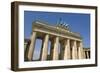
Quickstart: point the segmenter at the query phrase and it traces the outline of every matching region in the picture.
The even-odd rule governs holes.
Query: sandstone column
[[[77,59],[78,58],[77,55],[77,45],[75,40],[73,41],[72,50],[72,59]]]
[[[60,43],[60,52],[59,59],[62,60],[64,59],[64,53],[65,47],[64,43],[66,42],[62,41]]]
[[[81,41],[79,44],[78,50],[79,58],[79,59],[83,59],[84,57],[84,52],[83,54],[84,50],[83,52],[83,46]]]
[[[84,48],[83,51],[83,58],[86,59],[86,54]]]
[[[65,44],[64,56],[64,60],[70,59],[70,40],[68,38],[66,41],[65,39],[65,43],[64,46]]]
[[[53,60],[58,60],[59,58],[58,47],[59,49],[59,37],[57,37],[54,39],[54,43],[53,56]]]
[[[53,54],[54,44],[54,40],[52,39],[53,40],[49,40],[51,41],[50,50],[50,60],[53,60]]]
[[[43,42],[42,54],[41,55],[41,60],[46,60],[48,55],[48,46],[49,40],[49,36],[50,35],[46,34]]]
[[[89,53],[90,52],[86,51],[87,57],[88,60],[89,58]]]
[[[29,47],[28,56],[28,60],[31,61],[32,61],[34,50],[36,38],[36,32],[33,32],[30,40],[31,40],[30,46]]]

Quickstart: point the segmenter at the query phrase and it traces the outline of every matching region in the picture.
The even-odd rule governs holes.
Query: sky
[[[32,11],[24,11],[24,38],[30,38],[32,30],[32,22],[36,20],[41,20],[46,22],[50,24],[51,25],[56,25],[61,18],[63,20],[61,21],[69,25],[69,27],[72,32],[76,32],[80,34],[82,36],[83,40],[83,47],[87,48],[90,47],[90,14],[76,13],[68,13],[54,12],[46,12]],[[35,56],[41,52],[37,51],[41,49],[40,45],[41,47],[41,42],[43,41],[37,40],[36,39],[36,43],[35,48],[36,48],[34,56],[37,57]],[[50,42],[49,45],[50,47]]]

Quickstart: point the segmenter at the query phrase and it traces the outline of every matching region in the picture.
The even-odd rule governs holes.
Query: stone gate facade
[[[33,24],[32,28],[32,32],[31,37],[28,42],[25,43],[25,48],[26,46],[25,53],[25,59],[29,61],[32,61],[33,56],[34,52],[35,45],[36,41],[37,38],[42,40],[42,44],[40,58],[41,61],[47,60],[48,54],[48,45],[49,41],[51,42],[50,49],[50,59],[53,60],[59,60],[59,56],[61,60],[74,59],[81,59],[90,58],[90,50],[85,50],[83,48],[82,37],[77,33],[75,33],[69,30],[69,28],[62,26],[64,25],[59,25],[51,26],[53,25],[48,25],[48,23],[46,23],[39,21],[34,21]],[[58,49],[60,43],[60,53],[59,55]],[[89,54],[88,55],[88,56],[85,55]],[[88,51],[88,53],[86,52]]]

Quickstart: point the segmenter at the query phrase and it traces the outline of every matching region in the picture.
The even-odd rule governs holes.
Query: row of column
[[[61,58],[65,60],[70,59],[83,59],[84,58],[83,53],[83,49],[82,42],[77,42],[76,40],[72,40],[72,42],[70,39],[66,39],[66,40],[63,41],[65,42],[61,43]]]
[[[62,53],[63,57],[62,55],[62,59],[67,60],[68,59],[72,59],[70,58],[75,59],[82,59],[83,57],[83,49],[82,42],[77,43],[77,41],[75,40],[72,41],[72,43],[70,39],[65,39],[64,41],[60,42],[61,44],[62,42],[64,43],[60,46],[64,47],[61,49],[64,49]],[[50,55],[51,53],[51,58],[54,60],[58,60],[59,58],[59,52],[58,52],[60,38],[57,36],[53,39],[55,40],[51,39],[54,41],[51,41],[51,52]],[[50,37],[49,34],[46,34],[43,40],[43,41],[42,49],[41,60],[47,60],[48,53],[48,49],[49,37]],[[33,56],[35,44],[36,38],[36,34],[38,33],[34,32],[33,33],[31,37],[31,42],[29,48],[28,55],[27,56],[28,60],[30,60],[31,61]]]

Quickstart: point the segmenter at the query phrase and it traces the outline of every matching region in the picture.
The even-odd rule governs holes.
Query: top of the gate
[[[44,21],[40,20],[35,20],[33,23],[33,24],[32,28],[37,27],[41,29],[42,28],[54,31],[62,33],[64,33],[77,37],[81,38],[80,34],[75,32],[72,32],[69,27],[69,24],[63,23],[65,22],[60,22],[54,25],[52,24],[50,24]]]
[[[68,24],[60,19],[59,20],[56,24],[51,24],[45,21],[38,19],[36,20],[32,23],[36,22],[34,23],[38,23],[48,26],[56,27],[56,28],[67,31],[71,31],[70,30],[69,24]]]
[[[68,24],[61,19],[63,18],[60,18],[57,23],[56,25],[58,25],[55,27],[58,27],[62,29],[64,29],[68,31],[70,30],[69,25],[70,24]]]

